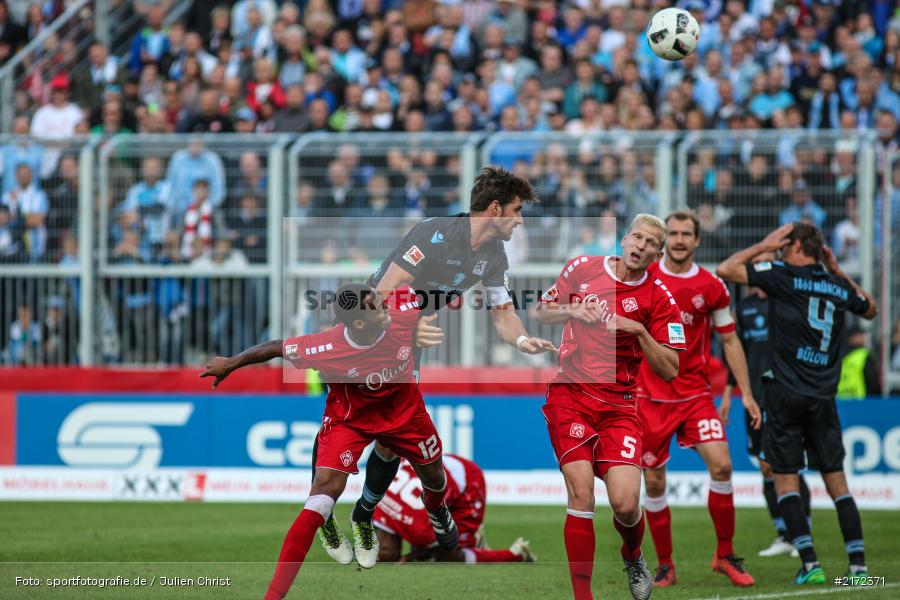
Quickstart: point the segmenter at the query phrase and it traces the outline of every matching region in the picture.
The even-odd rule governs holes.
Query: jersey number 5
[[[808,313],[808,324],[814,329],[822,332],[822,338],[819,347],[819,351],[824,353],[828,352],[832,336],[833,318],[835,306],[831,301],[824,300],[824,315],[820,318],[820,305],[823,301],[820,298],[814,297],[809,298]]]
[[[625,436],[623,440],[623,444],[626,448],[621,452],[621,456],[625,458],[632,458],[635,456],[636,448],[636,438],[629,436]]]

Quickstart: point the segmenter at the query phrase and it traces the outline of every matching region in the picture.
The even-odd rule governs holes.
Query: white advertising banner
[[[179,468],[162,468],[145,471],[126,471],[56,467],[0,467],[0,500],[115,501],[299,502],[305,500],[310,490],[310,473],[309,469]],[[489,502],[499,504],[540,505],[564,505],[566,501],[565,487],[560,472],[553,470],[512,471],[489,471],[485,471]],[[849,485],[858,505],[865,509],[900,510],[900,474],[872,474],[849,477]],[[706,506],[709,477],[704,472],[669,472],[667,493],[671,506]],[[740,472],[733,477],[736,506],[764,507],[760,474]],[[807,479],[811,489],[814,507],[823,508],[833,506],[818,475],[811,475]],[[342,501],[351,502],[360,496],[363,476],[357,475],[350,478]],[[595,493],[599,504],[605,503],[606,494],[603,482],[597,480]]]

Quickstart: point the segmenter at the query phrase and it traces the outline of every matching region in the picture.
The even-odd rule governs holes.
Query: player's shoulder
[[[388,293],[387,297],[385,298],[386,304],[392,312],[404,313],[417,311],[420,307],[419,297],[415,289],[408,285],[404,285]]]
[[[321,358],[327,355],[332,355],[341,351],[346,344],[344,340],[344,325],[339,324],[324,331],[286,339],[284,346],[284,354],[287,359],[300,358],[309,359],[315,357]]]
[[[701,278],[705,285],[717,292],[724,291],[725,294],[729,294],[727,284],[712,271],[702,266],[699,266],[698,277]]]
[[[581,255],[568,260],[564,266],[562,276],[567,279],[573,273],[591,270],[591,267],[599,266],[602,267],[605,257],[601,256],[593,256]]]
[[[677,303],[667,283],[660,278],[658,273],[654,274],[649,272],[647,274],[650,285],[642,286],[651,297],[654,304],[661,303],[666,303],[677,306]]]

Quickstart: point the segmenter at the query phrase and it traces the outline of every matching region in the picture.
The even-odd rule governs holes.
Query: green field
[[[262,598],[284,535],[299,506],[282,504],[100,503],[31,503],[0,503],[0,599],[35,598]],[[316,541],[290,597],[317,599],[469,599],[510,598],[547,600],[570,597],[562,536],[563,508],[491,506],[486,519],[487,540],[494,547],[505,547],[520,535],[529,538],[540,562],[526,565],[379,565],[370,572],[330,562]],[[738,589],[708,568],[715,541],[706,509],[673,508],[675,555],[679,584],[673,588],[654,592],[654,599],[766,598],[819,596],[877,599],[900,598],[900,514],[889,512],[865,512],[863,516],[870,574],[884,576],[887,587],[851,590],[831,585],[799,589],[789,583],[798,561],[787,557],[763,559],[755,555],[774,538],[770,521],[763,509],[739,509],[736,548],[757,580],[756,588]],[[596,519],[598,547],[593,589],[597,598],[629,598],[618,552],[619,538],[612,526],[610,511],[600,509]],[[827,576],[844,575],[846,559],[834,511],[821,510],[814,513],[814,536]],[[149,585],[140,588],[48,587],[46,579],[78,577],[145,577]],[[193,587],[160,586],[160,577],[193,578]],[[232,579],[230,586],[200,587],[201,577]],[[44,579],[42,586],[16,586],[16,576]],[[652,567],[655,563],[648,531],[644,550]],[[342,505],[337,512],[344,523],[350,507]]]

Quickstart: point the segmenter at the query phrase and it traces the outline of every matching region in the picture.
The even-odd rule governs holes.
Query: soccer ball
[[[657,12],[651,19],[647,31],[647,38],[650,46],[654,53],[664,59],[672,61],[682,60],[696,49],[699,38],[699,25],[694,17],[688,11],[678,8],[670,7]]]

